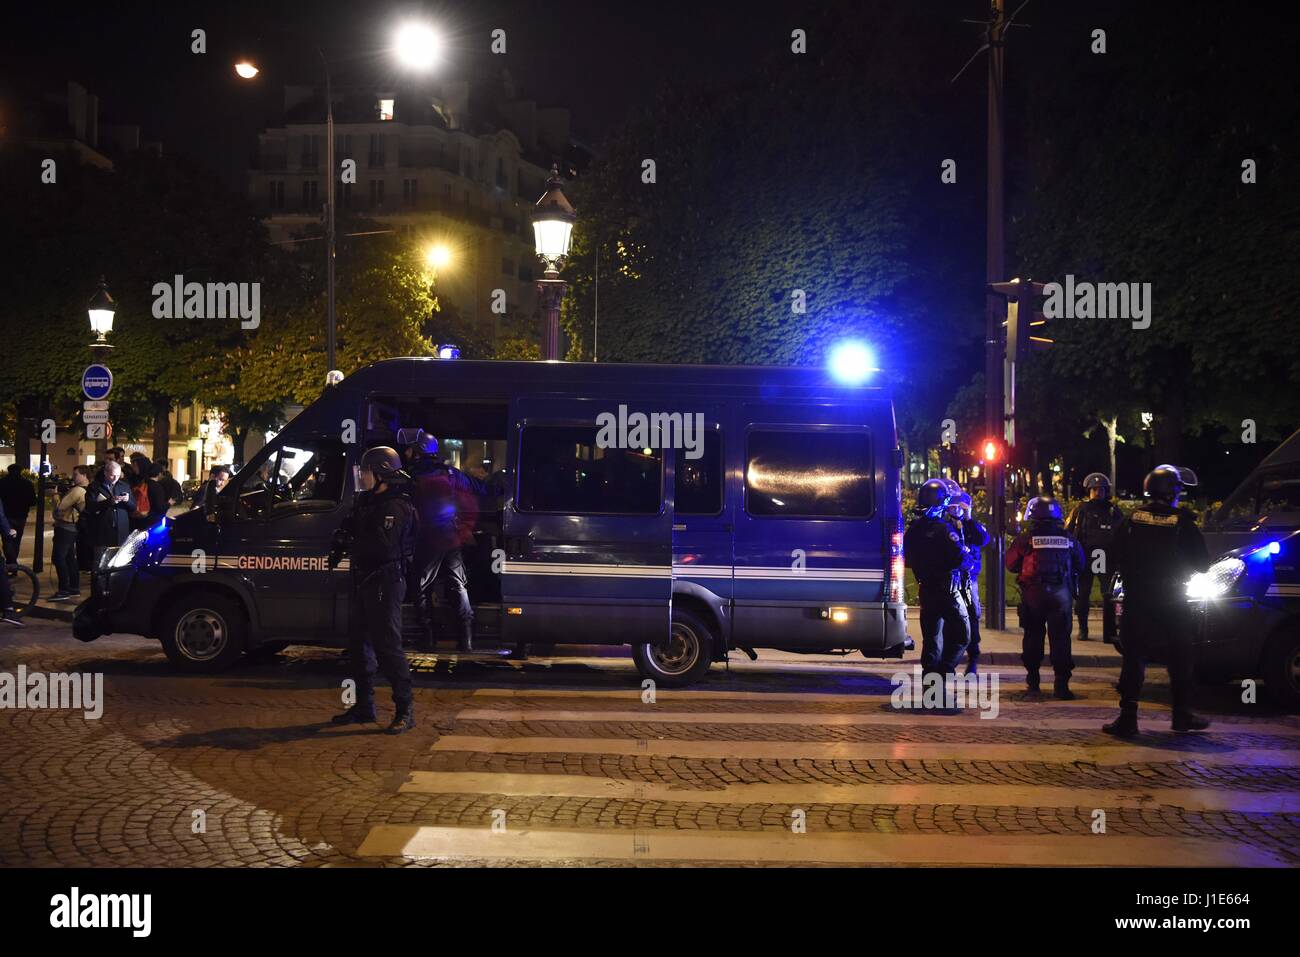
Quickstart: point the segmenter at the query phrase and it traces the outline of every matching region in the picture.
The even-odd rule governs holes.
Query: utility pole
[[[992,0],[991,19],[987,25],[988,69],[988,107],[986,281],[991,284],[1005,279],[1003,118],[1004,108],[1004,41],[1006,26],[1005,0]],[[988,570],[985,589],[985,627],[1004,630],[1006,600],[1004,559],[1006,524],[1005,456],[999,456],[997,461],[989,464],[986,476],[992,523],[989,551],[984,567]],[[1003,323],[1006,300],[990,290],[986,290],[986,345],[985,366],[986,392],[985,423],[987,436],[1005,439],[1004,412]]]

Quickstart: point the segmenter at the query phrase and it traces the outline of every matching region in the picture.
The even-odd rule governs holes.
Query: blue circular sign
[[[113,380],[112,372],[105,366],[100,364],[92,364],[84,370],[82,383],[83,393],[89,400],[101,400],[107,398],[111,391]]]

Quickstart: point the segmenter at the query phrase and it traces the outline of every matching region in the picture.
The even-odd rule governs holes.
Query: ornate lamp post
[[[538,201],[533,212],[533,223],[536,253],[543,266],[543,278],[537,281],[538,295],[545,317],[542,357],[549,360],[559,359],[559,325],[560,307],[567,284],[559,275],[568,254],[576,212],[563,193],[557,167],[553,165],[546,191]]]
[[[91,328],[98,338],[91,345],[91,349],[110,349],[114,347],[107,342],[106,335],[112,332],[115,309],[115,304],[106,287],[105,277],[101,276],[95,293],[89,302],[87,309]]]

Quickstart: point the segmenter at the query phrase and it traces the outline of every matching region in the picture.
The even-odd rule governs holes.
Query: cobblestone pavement
[[[73,641],[63,623],[31,622],[23,631],[0,631],[0,671],[103,672],[105,703],[98,721],[71,710],[0,709],[0,864],[11,866],[366,866],[791,864],[1227,864],[1293,866],[1300,862],[1300,719],[1239,702],[1232,686],[1202,691],[1216,725],[1206,736],[1175,735],[1170,729],[1163,671],[1154,668],[1138,744],[1119,743],[1099,731],[1113,713],[1115,670],[1076,671],[1077,701],[1028,700],[1016,670],[1002,667],[998,716],[916,714],[891,708],[889,675],[913,663],[745,662],[714,670],[707,681],[686,692],[661,691],[646,703],[630,662],[623,658],[472,661],[416,655],[418,729],[392,738],[375,726],[333,728],[346,666],[337,651],[296,648],[268,662],[246,662],[222,676],[173,675],[155,642],[115,636],[86,646]]]

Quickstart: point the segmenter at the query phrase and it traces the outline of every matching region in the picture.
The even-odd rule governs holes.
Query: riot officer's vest
[[[1072,543],[1062,525],[1056,523],[1044,524],[1035,523],[1027,532],[1021,532],[1021,539],[1028,547],[1019,578],[1021,584],[1058,586],[1069,582],[1071,573],[1071,555]]]
[[[1093,499],[1081,504],[1075,530],[1076,538],[1088,548],[1109,548],[1112,544],[1123,514],[1107,499]]]

